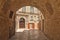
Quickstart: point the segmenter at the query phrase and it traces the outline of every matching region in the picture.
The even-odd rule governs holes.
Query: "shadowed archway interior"
[[[16,21],[17,19],[14,18],[18,18],[18,16],[16,17],[16,12],[21,8],[25,6],[32,6],[38,8],[42,13],[44,17],[44,19],[42,23],[45,23],[42,26],[45,26],[43,27],[44,28],[44,31],[42,31],[50,40],[60,40],[60,0],[0,0],[0,40],[9,40],[9,36],[11,36],[12,37],[15,34],[15,31],[16,29],[15,28],[16,27],[16,22],[18,22],[20,20],[20,18],[23,18],[21,16],[18,21]],[[18,37],[18,39],[20,38],[20,40],[21,40],[22,37],[24,37],[25,38],[27,35],[25,35],[26,33],[30,35],[32,33],[34,35],[36,33],[38,35],[39,34],[39,32],[33,30],[33,31],[30,30],[30,31],[27,32],[25,30],[24,33],[21,33],[21,34],[20,33],[17,33],[17,36],[19,34],[20,36]],[[23,17],[25,19],[25,24],[30,25],[31,25],[26,23],[27,22],[25,17]],[[39,21],[39,29],[41,24],[41,21]],[[10,14],[10,11],[13,11],[13,14]],[[25,35],[25,37],[24,36],[21,36],[21,34],[24,34]],[[30,39],[32,38],[32,35],[28,37],[30,37]],[[25,28],[27,28],[28,26],[25,25]],[[42,39],[41,40],[43,39],[43,37],[41,37],[41,34],[39,38],[41,37]],[[33,29],[29,25],[30,29]],[[19,23],[17,23],[18,24],[17,27],[18,28]],[[26,16],[28,20],[28,16]],[[33,36],[34,37],[36,38],[36,36]],[[9,17],[11,15],[11,17]],[[36,21],[33,21],[36,22]],[[32,8],[32,9],[34,9]],[[13,38],[15,40],[15,39]],[[35,39],[35,40],[37,40]],[[26,14],[26,13],[25,13]],[[40,16],[39,16],[40,17]],[[36,26],[37,26],[37,25]],[[34,28],[34,27],[33,27]],[[36,27],[35,27],[36,28]],[[41,33],[41,32],[40,32]],[[29,34],[30,33],[30,34]],[[15,37],[15,36],[14,36]],[[38,37],[38,36],[37,36]],[[20,38],[21,37],[21,38]],[[17,39],[16,39],[17,40]],[[46,40],[46,39],[45,40]]]

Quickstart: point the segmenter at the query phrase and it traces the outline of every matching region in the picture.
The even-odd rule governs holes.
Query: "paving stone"
[[[25,30],[24,32],[20,32],[15,34],[15,36],[14,36],[9,40],[48,40],[48,39],[41,31],[37,30],[28,30],[30,31]]]

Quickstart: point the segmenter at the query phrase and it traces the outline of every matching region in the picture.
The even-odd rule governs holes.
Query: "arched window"
[[[20,18],[20,23],[19,21],[20,28],[25,28],[25,19],[24,18]]]
[[[26,6],[22,8],[22,12],[26,12]]]

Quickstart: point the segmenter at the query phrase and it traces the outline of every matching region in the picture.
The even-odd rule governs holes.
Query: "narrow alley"
[[[60,0],[0,0],[0,40],[60,40]]]
[[[14,35],[16,36],[14,36],[9,40],[48,40],[48,38],[44,35],[45,34],[38,30],[26,30],[22,32],[18,32]]]

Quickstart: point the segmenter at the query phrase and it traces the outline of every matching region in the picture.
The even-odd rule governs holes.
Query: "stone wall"
[[[9,16],[10,12],[9,7],[10,3],[9,5],[10,1],[6,0],[0,0],[0,40],[8,40],[11,35],[12,36],[13,35],[15,30],[14,27],[14,21],[12,21],[13,19],[14,18],[10,19]],[[11,31],[8,30],[11,29]],[[11,27],[11,28],[10,29],[10,27]],[[14,32],[11,32],[12,31]],[[9,34],[10,32],[10,35]]]
[[[54,40],[60,40],[59,36],[60,38],[60,36],[59,32],[60,33],[59,29],[60,31],[60,26],[59,28],[60,24],[60,20],[59,22],[60,18],[60,14],[59,9],[60,11],[59,7],[60,9],[60,2],[59,4],[60,1],[58,0],[24,0],[26,1],[22,0],[14,0],[16,1],[12,1],[11,4],[11,10],[15,10],[13,11],[15,12],[20,8],[24,6],[30,5],[28,6],[34,6],[38,8],[43,14],[45,18],[44,21],[44,32],[47,36],[49,39]],[[19,5],[19,6],[18,7],[18,5]]]
[[[3,7],[5,5],[3,4],[7,1],[5,0],[0,0],[0,40],[8,40],[9,34],[8,36],[9,30],[8,32],[9,27],[8,26],[8,21],[7,23],[8,20],[6,12],[5,13],[6,9],[5,11]]]
[[[48,2],[51,4],[53,9],[53,14],[51,8],[48,9],[51,10],[51,15],[48,10],[47,9],[47,13],[49,13],[49,14],[50,15],[46,14],[45,24],[44,31],[50,39],[51,40],[60,40],[59,36],[60,38],[60,31],[59,33],[60,27],[60,20],[59,22],[60,18],[60,11],[59,13],[60,9],[58,5],[60,1],[58,0],[57,1],[55,0],[51,1],[51,0]],[[48,8],[48,7],[47,6],[47,8]]]
[[[15,28],[14,21],[10,20],[9,23],[9,38],[11,38],[15,33]]]

